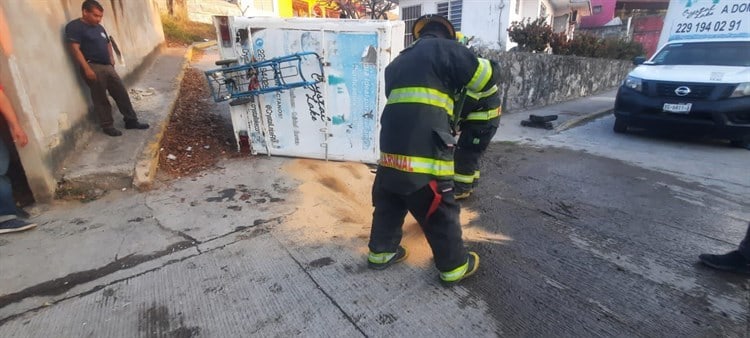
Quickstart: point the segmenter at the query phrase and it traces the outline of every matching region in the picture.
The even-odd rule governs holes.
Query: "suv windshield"
[[[746,67],[750,66],[750,42],[738,41],[740,42],[728,42],[676,43],[668,45],[652,58],[651,64],[660,65],[702,65],[735,66]]]

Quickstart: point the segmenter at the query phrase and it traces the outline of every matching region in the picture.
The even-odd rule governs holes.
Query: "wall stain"
[[[119,22],[116,5],[115,4],[116,0],[110,0],[111,7],[113,12],[113,16],[115,21],[115,26],[118,27],[119,27]],[[120,7],[122,11],[122,1],[120,1]]]

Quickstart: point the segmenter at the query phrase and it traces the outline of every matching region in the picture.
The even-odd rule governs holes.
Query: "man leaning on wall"
[[[110,37],[100,23],[103,16],[103,6],[96,0],[87,0],[82,3],[82,17],[69,22],[65,28],[65,35],[70,51],[82,74],[90,90],[95,112],[98,117],[103,133],[113,137],[122,135],[122,132],[114,127],[114,121],[112,115],[112,108],[107,97],[107,91],[115,101],[124,119],[126,129],[149,129],[149,124],[139,122],[127,92],[121,79],[114,69],[114,59]]]

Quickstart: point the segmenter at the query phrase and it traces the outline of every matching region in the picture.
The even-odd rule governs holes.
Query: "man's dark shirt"
[[[100,25],[90,25],[85,23],[79,18],[68,23],[65,28],[65,37],[68,43],[79,43],[81,51],[87,62],[99,64],[111,64],[108,48],[109,41],[108,36],[104,28]]]

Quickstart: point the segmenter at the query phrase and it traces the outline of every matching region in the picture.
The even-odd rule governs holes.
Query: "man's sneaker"
[[[103,130],[102,131],[107,135],[114,137],[121,136],[122,134],[123,133],[119,130],[113,127],[109,127],[107,128],[103,128]]]
[[[750,274],[750,260],[746,259],[739,251],[735,250],[723,255],[703,254],[699,255],[699,260],[704,264],[710,267],[720,270]]]
[[[382,270],[396,263],[403,261],[408,256],[408,252],[403,246],[399,246],[395,253],[376,253],[370,252],[368,256],[368,268],[378,270]]]
[[[470,197],[473,191],[474,190],[460,190],[462,191],[456,190],[454,194],[454,198],[457,200],[461,200]]]
[[[126,120],[125,123],[125,129],[148,129],[149,125],[145,123],[142,123],[136,120]]]
[[[21,208],[17,208],[16,215],[18,217],[23,219],[27,219],[31,217],[31,216],[28,212]]]
[[[37,226],[37,224],[24,221],[25,220],[17,219],[18,218],[9,220],[0,223],[0,234],[23,231],[31,229]]]
[[[440,273],[440,279],[442,284],[446,286],[454,285],[460,281],[474,274],[477,270],[479,266],[479,257],[476,252],[470,251],[469,256],[466,263],[462,265],[457,268],[450,271]]]

